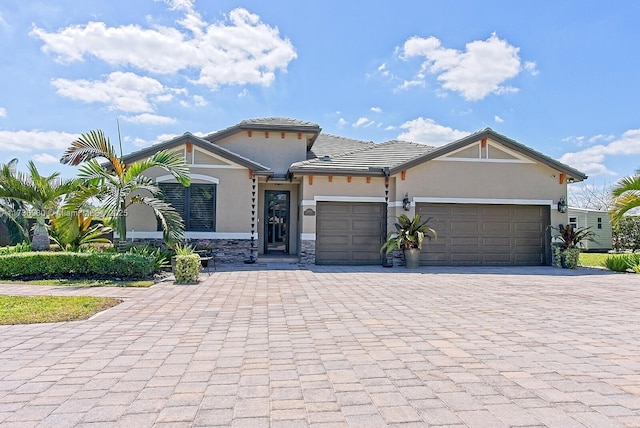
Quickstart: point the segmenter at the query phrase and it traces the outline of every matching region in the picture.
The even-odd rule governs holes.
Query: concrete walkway
[[[583,269],[572,271],[553,268],[426,268],[419,270],[327,267],[271,270],[254,267],[220,269],[193,287],[162,283],[149,289],[83,288],[0,285],[0,294],[102,295],[125,298],[123,303],[87,321],[36,325],[0,326],[0,426],[9,427],[123,426],[128,428],[153,426],[313,427],[505,427],[509,426],[590,427],[640,426],[640,276]]]

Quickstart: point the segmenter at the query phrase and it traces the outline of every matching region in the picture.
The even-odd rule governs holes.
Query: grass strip
[[[117,305],[122,301],[114,298],[79,296],[0,296],[0,325],[28,324],[85,320],[97,313]]]

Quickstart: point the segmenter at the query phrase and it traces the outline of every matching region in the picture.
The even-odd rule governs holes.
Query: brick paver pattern
[[[0,285],[2,294],[86,294],[124,297],[123,303],[87,321],[33,325],[0,326],[0,426],[7,427],[125,426],[340,427],[591,427],[640,426],[640,276],[583,269],[572,271],[553,268],[423,268],[415,272],[402,269],[317,267],[312,269],[220,271],[205,277],[199,285],[182,286],[164,282],[149,289],[75,288]]]

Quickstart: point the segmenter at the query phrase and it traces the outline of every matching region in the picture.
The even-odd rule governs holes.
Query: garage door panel
[[[318,215],[323,214],[333,214],[338,215],[342,214],[344,215],[350,213],[349,207],[339,204],[321,204],[319,203],[316,210]]]
[[[424,264],[443,264],[530,265],[546,264],[548,248],[547,241],[550,207],[544,206],[461,204],[437,204],[417,203],[416,212],[421,215],[434,216],[430,224],[438,233],[438,240],[427,246],[426,252],[423,251],[421,258]],[[475,238],[478,244],[473,244]]]
[[[376,231],[381,230],[382,224],[381,220],[364,220],[360,221],[354,221],[352,225],[352,230],[359,231],[366,233],[371,233],[372,231]]]
[[[479,209],[480,211],[480,206],[468,205],[464,205],[452,205],[450,208],[449,214],[453,216],[467,216],[476,217],[480,214]]]
[[[451,259],[454,264],[478,264],[480,255],[479,253],[475,252],[471,253],[457,252],[452,254],[451,255]]]
[[[344,230],[349,228],[350,222],[347,218],[342,220],[338,219],[331,219],[329,220],[322,220],[318,223],[320,228],[326,230]]]
[[[461,232],[478,232],[478,223],[474,221],[475,222],[463,221],[456,221],[452,220],[450,223],[450,230],[460,233]]]
[[[508,237],[483,237],[482,240],[482,245],[486,247],[501,247],[506,248],[510,247],[511,243],[511,239]]]
[[[380,247],[383,241],[383,224],[386,204],[376,203],[342,202],[318,202],[316,208],[316,264],[379,264],[381,260]]]
[[[450,240],[450,245],[453,246],[468,246],[477,247],[479,242],[479,241],[478,237],[452,237]]]
[[[350,241],[350,237],[343,235],[325,235],[316,240],[317,242],[323,245],[332,245],[330,246],[339,245],[349,245]]]
[[[542,225],[538,222],[520,222],[515,224],[515,230],[518,232],[522,231],[523,232],[540,232],[542,229]]]
[[[482,229],[486,232],[496,231],[495,232],[504,234],[504,232],[511,230],[511,222],[507,221],[489,221],[481,222]]]

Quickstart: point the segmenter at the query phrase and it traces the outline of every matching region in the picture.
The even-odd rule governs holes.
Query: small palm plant
[[[581,228],[574,228],[570,225],[563,226],[561,223],[558,227],[549,226],[555,231],[559,233],[555,236],[560,240],[559,246],[555,250],[555,264],[565,268],[575,269],[577,266],[579,261],[580,247],[583,241],[593,241],[595,234],[589,227]]]
[[[395,249],[422,249],[423,242],[425,238],[432,239],[432,236],[437,239],[437,232],[427,224],[431,219],[431,217],[421,223],[421,216],[417,213],[412,220],[407,215],[403,214],[398,217],[398,221],[395,224],[396,231],[389,233],[387,238],[380,251],[388,254]]]
[[[580,247],[583,241],[592,241],[596,234],[591,229],[591,227],[580,227],[574,228],[570,225],[563,226],[561,223],[557,228],[552,226],[549,227],[559,234],[555,236],[560,240],[560,246],[565,249],[570,248],[576,248]]]

